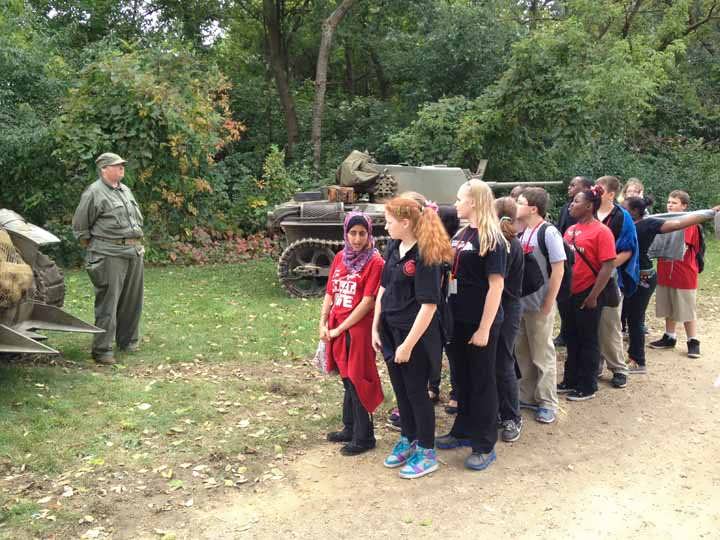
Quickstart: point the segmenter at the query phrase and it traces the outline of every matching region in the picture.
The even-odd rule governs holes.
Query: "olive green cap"
[[[108,166],[123,164],[127,163],[127,161],[117,154],[108,152],[100,155],[96,160],[96,165],[101,169]]]

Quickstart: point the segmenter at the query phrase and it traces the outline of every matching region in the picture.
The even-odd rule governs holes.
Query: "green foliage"
[[[55,153],[65,165],[70,177],[66,196],[75,201],[89,180],[95,177],[94,158],[102,152],[114,151],[128,158],[128,182],[142,206],[150,226],[159,235],[189,234],[190,224],[196,220],[223,223],[224,215],[214,211],[212,203],[216,196],[215,186],[210,182],[215,153],[227,143],[238,139],[243,127],[231,119],[227,101],[228,83],[212,67],[202,63],[191,53],[180,48],[168,50],[131,48],[127,51],[110,50],[103,57],[88,65],[80,72],[78,83],[70,92],[64,104],[64,114],[53,123],[53,133],[59,145]]]
[[[224,183],[228,198],[228,214],[233,223],[246,233],[256,232],[265,226],[267,212],[275,205],[290,199],[298,188],[298,184],[285,167],[285,153],[276,146],[272,146],[264,161],[261,175],[257,176],[244,162],[242,154],[235,154],[227,158],[218,165],[213,177]]]

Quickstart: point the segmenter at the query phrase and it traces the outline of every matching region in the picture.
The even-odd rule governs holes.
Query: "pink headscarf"
[[[343,250],[343,262],[348,271],[354,273],[360,273],[368,261],[377,253],[372,232],[372,222],[369,216],[361,212],[351,212],[346,215],[344,222],[344,238],[345,244]],[[355,251],[350,244],[348,238],[348,232],[354,225],[361,225],[367,228],[368,234],[368,239],[366,247],[360,251]]]

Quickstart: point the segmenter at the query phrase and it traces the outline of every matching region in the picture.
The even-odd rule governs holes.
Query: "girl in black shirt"
[[[465,461],[465,467],[475,470],[485,470],[496,458],[494,448],[497,438],[498,401],[495,364],[498,337],[503,317],[501,303],[507,259],[508,244],[502,234],[493,204],[494,198],[488,184],[474,178],[462,185],[458,192],[456,206],[459,218],[468,220],[470,224],[458,232],[453,239],[454,255],[450,285],[450,305],[453,317],[453,334],[446,350],[448,358],[453,364],[457,386],[458,413],[450,433],[437,439],[438,448],[447,449],[465,446],[472,448],[472,453]]]
[[[443,302],[441,291],[442,265],[452,259],[449,238],[437,213],[437,207],[429,203],[424,205],[413,199],[398,197],[385,204],[386,228],[391,238],[386,254],[386,260],[376,301],[372,335],[373,347],[384,355],[400,413],[401,438],[384,461],[386,467],[401,467],[400,476],[404,478],[417,478],[437,470],[438,464],[435,452],[435,422],[434,409],[427,390],[433,367],[439,361],[442,350],[441,329],[437,309]]]
[[[517,237],[515,222],[517,214],[517,204],[509,196],[495,200],[495,206],[503,235],[510,246],[507,260],[501,305],[503,313],[503,319],[497,343],[496,365],[497,388],[499,404],[499,418],[503,428],[501,435],[503,442],[513,442],[519,439],[522,427],[522,420],[519,407],[518,380],[516,372],[515,343],[520,327],[520,320],[522,312],[520,299],[522,295],[524,264],[524,252],[521,244]]]
[[[711,218],[701,215],[690,214],[679,218],[664,220],[646,216],[647,209],[652,206],[653,202],[651,198],[630,197],[623,201],[623,205],[632,217],[636,228],[639,246],[640,280],[637,291],[631,296],[623,300],[628,316],[629,344],[628,352],[630,373],[646,373],[645,342],[644,323],[647,306],[657,284],[657,277],[652,261],[648,256],[648,251],[657,234],[663,234],[687,228],[702,223]],[[717,206],[716,211],[720,210]]]

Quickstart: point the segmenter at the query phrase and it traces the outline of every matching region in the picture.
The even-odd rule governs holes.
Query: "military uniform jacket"
[[[119,245],[117,241],[143,238],[143,217],[138,204],[129,188],[121,182],[116,189],[108,185],[102,179],[98,179],[84,191],[73,218],[73,231],[76,239],[89,241],[88,250],[102,255],[117,256],[129,258],[143,254],[143,247],[139,243],[135,245]]]

